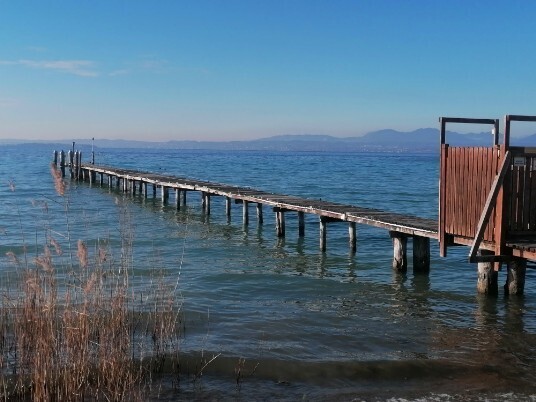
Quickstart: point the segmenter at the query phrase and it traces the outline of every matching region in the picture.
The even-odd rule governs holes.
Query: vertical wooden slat
[[[531,170],[531,198],[530,213],[529,230],[533,231],[536,230],[536,200],[534,200],[534,197],[536,197],[536,172],[535,170]],[[532,157],[534,158],[531,158],[532,162],[531,166],[535,166],[534,165],[536,158]]]
[[[530,212],[530,205],[531,193],[530,178],[531,158],[526,158],[524,170],[524,180],[523,203],[523,212],[521,230],[525,231],[529,230]]]

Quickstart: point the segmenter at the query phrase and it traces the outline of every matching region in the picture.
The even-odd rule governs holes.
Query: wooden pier
[[[59,163],[62,173],[68,167],[72,178],[108,186],[133,195],[160,197],[163,204],[169,204],[169,193],[174,191],[174,203],[178,210],[186,204],[186,192],[199,192],[203,212],[209,216],[211,197],[226,197],[225,214],[230,217],[232,203],[242,204],[243,225],[249,224],[249,204],[255,204],[258,225],[264,222],[263,207],[269,206],[275,214],[276,237],[285,237],[285,213],[298,213],[298,234],[301,238],[305,234],[304,214],[312,214],[319,217],[319,245],[321,252],[326,250],[328,223],[340,222],[348,225],[350,251],[356,252],[356,224],[368,225],[388,230],[393,242],[393,268],[401,273],[407,270],[407,243],[409,237],[413,244],[413,272],[428,272],[430,267],[430,238],[439,241],[441,255],[445,257],[448,247],[459,245],[470,246],[469,261],[478,263],[478,292],[493,295],[498,293],[497,272],[505,262],[508,270],[505,292],[509,294],[523,294],[527,259],[536,261],[536,148],[509,147],[510,125],[512,121],[525,121],[536,122],[536,116],[506,115],[503,144],[498,143],[499,121],[494,119],[440,118],[440,176],[439,221],[356,206],[266,192],[252,188],[112,167],[81,163],[81,153],[69,151],[67,160],[62,150]],[[479,124],[493,125],[494,136],[491,147],[450,147],[446,141],[446,123]],[[58,163],[58,156],[55,152],[54,163]]]
[[[146,197],[150,195],[154,197],[160,196],[163,204],[169,204],[170,192],[174,193],[174,204],[178,210],[186,203],[186,192],[194,191],[199,193],[203,212],[208,215],[211,213],[210,201],[212,196],[225,197],[226,201],[225,214],[230,217],[232,203],[242,204],[242,217],[244,226],[248,224],[250,204],[255,205],[257,220],[260,225],[264,222],[263,206],[270,206],[275,215],[276,236],[285,237],[285,213],[298,213],[298,233],[301,238],[305,233],[304,214],[313,214],[319,217],[319,246],[321,251],[325,251],[327,246],[327,224],[335,222],[347,222],[349,232],[349,246],[352,252],[356,252],[356,224],[364,224],[388,230],[393,238],[395,252],[393,259],[393,268],[404,272],[407,268],[406,246],[408,237],[413,239],[413,269],[419,271],[428,271],[430,263],[429,238],[438,239],[437,221],[413,216],[391,213],[379,210],[287,195],[270,193],[256,189],[198,180],[182,177],[157,174],[132,170],[84,164],[80,167],[81,173],[80,179],[120,189],[121,191]]]

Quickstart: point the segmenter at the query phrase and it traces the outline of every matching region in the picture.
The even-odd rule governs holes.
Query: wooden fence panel
[[[471,238],[475,236],[478,222],[497,171],[498,161],[499,161],[497,147],[450,147],[446,161],[446,178],[440,178],[446,182],[445,212],[446,216],[445,229],[448,234]],[[484,235],[484,241],[493,241],[493,230],[495,221],[493,213]],[[534,185],[536,188],[536,177]],[[536,220],[536,213],[534,219]]]

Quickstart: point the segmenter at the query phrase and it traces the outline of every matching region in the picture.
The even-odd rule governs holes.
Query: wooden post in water
[[[243,225],[248,225],[249,223],[249,210],[248,205],[249,207],[249,202],[245,200],[244,200],[242,204],[243,204]]]
[[[478,262],[477,293],[493,296],[498,295],[498,272],[494,270],[494,262]],[[479,255],[484,256],[490,255],[494,255],[494,252],[487,250],[481,249],[479,251]]]
[[[104,173],[101,172],[100,175],[100,186],[103,186],[104,180]]]
[[[113,176],[109,174],[108,177],[108,184],[111,189],[113,186]]]
[[[325,217],[321,216],[320,219],[320,251],[325,253],[326,249],[327,231],[327,221],[328,221]]]
[[[181,194],[180,193],[180,189],[176,188],[175,191],[175,199],[176,209],[179,210],[180,210],[180,198]]]
[[[504,290],[506,295],[523,295],[524,291],[525,280],[527,260],[522,258],[515,258],[507,263],[507,280],[504,286]]]
[[[156,198],[157,188],[157,187],[156,183],[153,183],[153,198]]]
[[[284,212],[281,208],[275,207],[274,207],[273,211],[277,214],[275,215],[276,219],[276,231],[277,237],[282,238],[280,237],[285,237],[285,219]]]
[[[304,215],[305,215],[303,211],[298,211],[298,235],[300,238],[305,236],[305,222]]]
[[[82,174],[82,152],[80,151],[78,151],[78,164],[77,173],[77,177],[80,178]]]
[[[210,194],[205,192],[201,192],[202,200],[202,207],[203,211],[206,215],[210,215]]]
[[[60,168],[62,176],[63,177],[65,177],[65,152],[62,150],[60,153]]]
[[[225,206],[227,219],[229,220],[231,217],[231,203],[232,201],[230,197],[226,197]]]
[[[392,239],[393,243],[393,258],[392,265],[393,269],[397,271],[402,273],[407,271],[407,236],[401,232],[390,231],[390,235]]]
[[[182,205],[186,207],[187,195],[187,191],[184,189],[182,192]]]
[[[143,182],[142,185],[142,191],[144,198],[147,198],[148,196],[148,186],[147,182]]]
[[[261,203],[257,203],[256,207],[257,215],[257,221],[259,225],[262,225],[263,223],[263,204]]]
[[[53,160],[54,166],[57,166],[58,162],[58,153],[55,149],[53,152]]]
[[[131,192],[133,196],[136,194],[137,184],[135,180],[131,180]]]
[[[169,192],[167,187],[163,185],[161,187],[161,191],[162,205],[166,205],[169,197]]]
[[[357,252],[356,251],[357,244],[356,237],[356,222],[349,222],[349,241],[350,251],[353,253]]]
[[[428,273],[430,269],[430,239],[425,237],[417,236],[413,236],[413,273]]]
[[[74,151],[69,150],[68,153],[69,168],[70,174],[70,178],[73,179],[74,177]]]
[[[120,188],[121,183],[121,179],[120,176],[115,176],[116,180],[116,188]]]

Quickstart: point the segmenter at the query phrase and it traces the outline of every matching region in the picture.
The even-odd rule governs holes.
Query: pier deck
[[[419,236],[434,239],[438,239],[437,221],[409,215],[398,214],[375,209],[305,198],[289,195],[271,193],[248,187],[242,187],[175,176],[171,176],[111,167],[90,165],[82,165],[82,171],[88,172],[91,178],[91,173],[117,178],[131,183],[129,187],[138,183],[146,183],[161,189],[170,189],[182,191],[197,191],[210,196],[225,196],[239,203],[245,202],[271,206],[277,211],[292,211],[313,214],[328,220],[364,224],[411,236]]]

